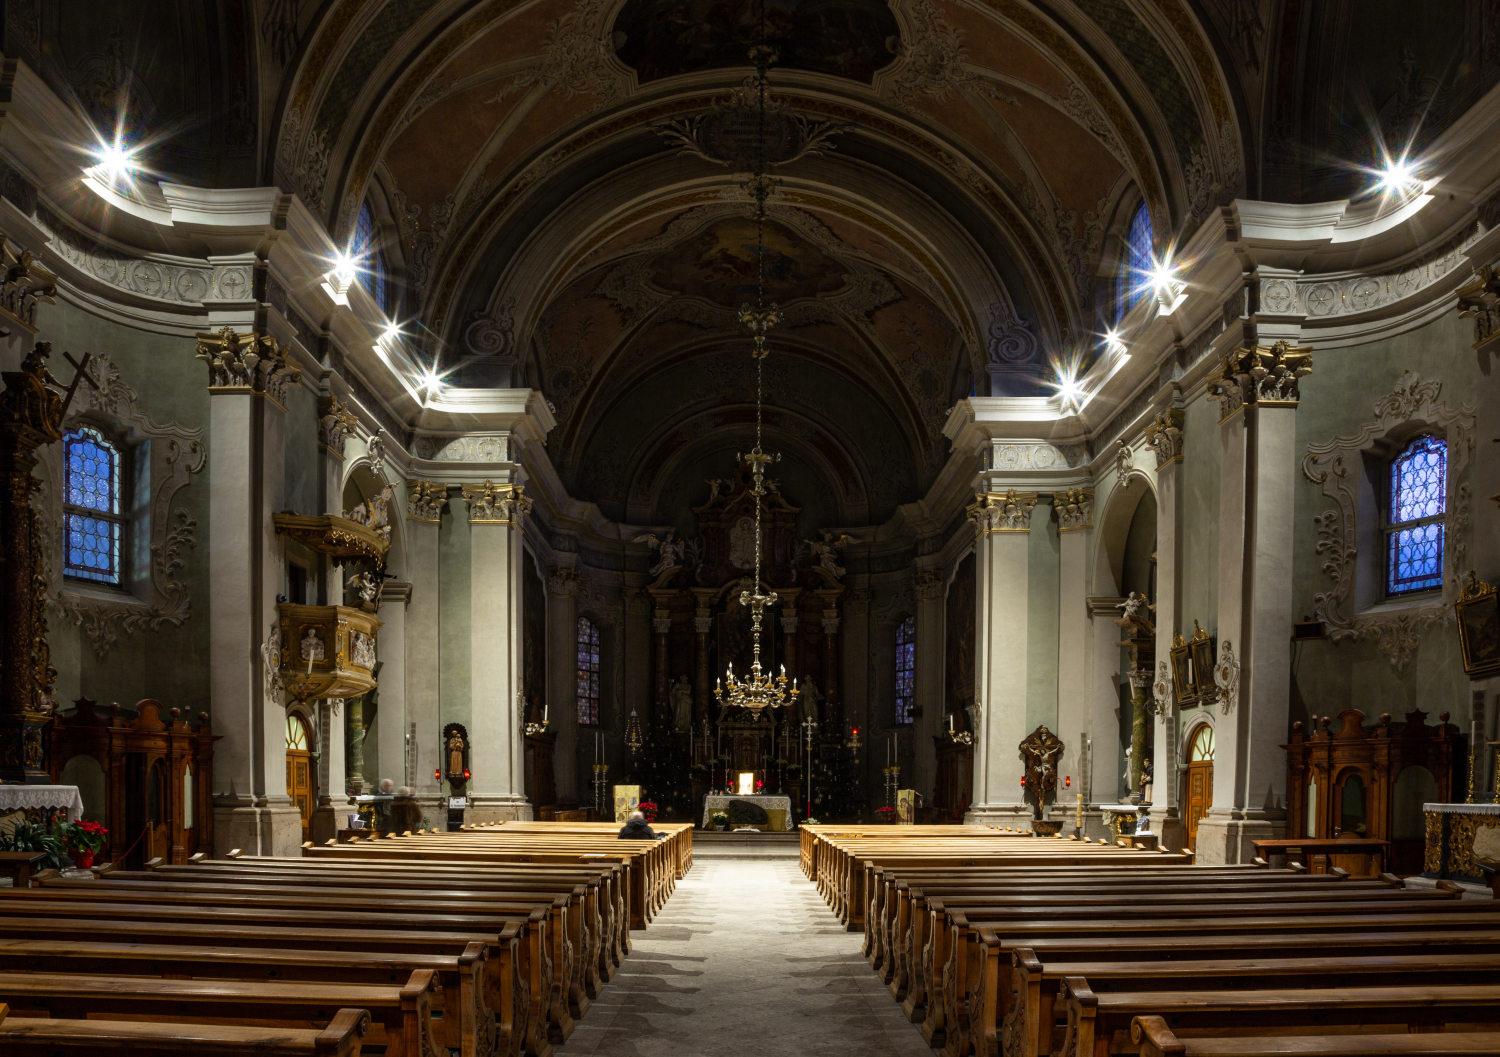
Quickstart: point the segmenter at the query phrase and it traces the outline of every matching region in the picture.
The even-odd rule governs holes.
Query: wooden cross
[[[98,382],[93,379],[86,369],[91,359],[92,353],[84,353],[81,361],[76,361],[65,351],[62,356],[75,368],[75,376],[67,390],[62,402],[62,417],[65,417],[79,384],[80,380],[85,381],[96,390],[100,388]]]

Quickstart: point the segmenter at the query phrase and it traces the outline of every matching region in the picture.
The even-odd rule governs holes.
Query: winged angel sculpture
[[[631,542],[648,544],[652,550],[658,552],[658,559],[649,572],[655,579],[651,587],[661,587],[683,564],[687,549],[687,541],[675,538],[675,529],[668,529],[662,538],[650,533],[635,537]]]

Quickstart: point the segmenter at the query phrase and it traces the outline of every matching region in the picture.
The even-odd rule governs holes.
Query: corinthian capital
[[[447,485],[415,479],[408,482],[407,515],[409,520],[431,523],[440,523],[442,510],[447,502]]]
[[[287,360],[285,350],[272,336],[251,331],[241,334],[228,325],[216,333],[198,335],[196,357],[209,365],[209,389],[242,390],[265,394],[279,405],[284,405],[286,388],[300,380],[300,369]]]
[[[1038,492],[1022,493],[1013,488],[1005,492],[985,492],[976,494],[976,501],[965,509],[969,519],[974,522],[979,535],[1000,532],[1028,532],[1031,513],[1038,501]]]
[[[472,524],[518,524],[530,511],[533,501],[524,494],[524,485],[496,485],[487,479],[482,486],[463,487],[463,497],[469,505],[469,519]]]
[[[1146,427],[1144,434],[1147,443],[1156,453],[1158,469],[1174,461],[1180,461],[1182,454],[1184,412],[1177,408],[1169,408],[1157,414],[1153,422]]]
[[[1299,380],[1312,371],[1311,347],[1293,347],[1283,339],[1270,346],[1239,347],[1225,357],[1219,368],[1219,374],[1208,383],[1208,393],[1220,402],[1221,422],[1246,405],[1283,406],[1295,407],[1299,399]]]
[[[1054,492],[1052,496],[1053,508],[1057,516],[1060,531],[1072,531],[1090,528],[1094,493],[1093,489],[1083,488],[1070,488],[1063,492]]]
[[[358,424],[358,418],[343,404],[335,397],[331,397],[319,421],[319,442],[322,447],[342,459],[345,453],[346,439],[354,433]]]

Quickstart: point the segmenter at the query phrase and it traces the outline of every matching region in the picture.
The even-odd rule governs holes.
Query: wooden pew
[[[393,986],[255,981],[189,980],[101,975],[0,972],[0,1000],[10,1005],[10,1017],[45,1016],[61,1019],[84,1019],[91,1015],[121,1016],[229,1023],[248,1021],[274,1026],[305,1027],[309,1021],[326,1028],[340,1008],[367,1009],[371,1026],[367,1044],[385,1046],[386,1057],[431,1057],[444,1049],[434,1032],[431,1009],[433,973],[417,970],[404,984]]]
[[[1297,986],[1261,990],[1110,992],[1094,991],[1084,977],[1065,978],[1060,995],[1068,1022],[1062,1057],[1107,1057],[1112,1053],[1138,1053],[1139,1043],[1131,1040],[1131,1024],[1137,1016],[1162,1016],[1179,1038],[1186,1034],[1249,1035],[1268,1034],[1294,1027],[1302,1034],[1340,1034],[1342,1030],[1366,1030],[1373,1025],[1399,1026],[1415,1032],[1447,1030],[1452,1027],[1494,1031],[1500,1016],[1500,984],[1465,984],[1428,987],[1417,984],[1393,987],[1306,988]]]
[[[6,1016],[7,1006],[0,1004],[0,1051],[8,1057],[56,1057],[75,1053],[85,1057],[117,1050],[132,1057],[360,1057],[363,1039],[370,1026],[370,1014],[362,1009],[339,1009],[324,1028],[295,1028],[130,1020],[70,1019]]]
[[[1136,1017],[1131,1026],[1131,1037],[1141,1057],[1383,1057],[1409,1054],[1430,1057],[1468,1057],[1472,1055],[1500,1053],[1500,1033],[1476,1032],[1403,1034],[1281,1035],[1257,1037],[1191,1037],[1179,1040],[1159,1015]]]

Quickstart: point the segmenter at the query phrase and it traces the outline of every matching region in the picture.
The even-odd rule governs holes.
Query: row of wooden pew
[[[300,859],[240,855],[173,866],[154,861],[140,872],[101,866],[90,879],[69,879],[44,870],[28,888],[0,890],[0,1002],[9,1007],[0,1024],[0,1055],[24,1057],[116,1049],[142,1054],[354,1054],[380,1048],[389,1057],[550,1057],[630,953],[630,930],[645,928],[691,863],[691,826],[663,826],[665,840],[619,841],[614,825],[509,823],[456,833],[417,833],[304,849]]]
[[[881,827],[864,830],[826,826],[803,828],[802,867],[848,929],[864,932],[864,952],[906,1015],[945,1057],[1104,1057],[1123,1053],[1179,1057],[1277,1054],[1500,1053],[1500,911],[1492,901],[1462,899],[1455,885],[1411,890],[1389,873],[1371,879],[1256,866],[1194,867],[1190,856],[976,827]]]

